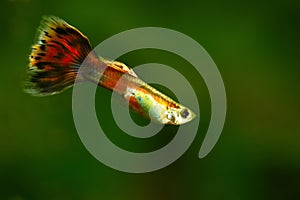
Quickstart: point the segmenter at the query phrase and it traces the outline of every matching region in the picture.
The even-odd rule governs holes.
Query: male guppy
[[[63,20],[53,16],[43,18],[37,33],[37,42],[32,47],[32,51],[29,58],[29,63],[28,78],[26,81],[25,91],[36,96],[41,96],[57,94],[70,87],[74,84],[76,78],[81,81],[91,81],[98,85],[114,91],[123,97],[125,101],[129,103],[130,108],[145,117],[150,118],[158,123],[178,125],[191,121],[196,115],[190,109],[178,103],[149,85],[140,79],[138,77],[133,70],[122,63],[115,61],[111,61],[98,57],[92,48],[87,37],[74,27],[70,25]],[[82,73],[78,73],[80,68]]]

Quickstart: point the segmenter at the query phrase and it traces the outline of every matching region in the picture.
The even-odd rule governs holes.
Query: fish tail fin
[[[61,19],[53,16],[47,16],[42,18],[41,24],[37,32],[37,41],[32,47],[31,53],[29,57],[29,64],[28,77],[25,84],[25,91],[33,95],[38,96],[50,95],[62,92],[64,90],[72,86],[76,78],[79,69],[82,63],[87,56],[91,52],[92,48],[87,37],[85,36],[78,30]]]

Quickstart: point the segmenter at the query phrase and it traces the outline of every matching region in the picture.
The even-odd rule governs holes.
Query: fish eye
[[[183,109],[180,114],[181,114],[181,117],[185,118],[189,115],[189,111],[187,109]]]

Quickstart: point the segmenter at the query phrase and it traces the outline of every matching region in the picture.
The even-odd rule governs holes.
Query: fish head
[[[184,108],[180,110],[180,113],[178,119],[178,123],[180,124],[184,124],[193,120],[196,116],[196,115],[193,111],[188,108],[184,107]]]
[[[183,106],[179,106],[179,108],[170,108],[166,111],[164,119],[165,119],[163,123],[166,124],[179,125],[184,124],[193,120],[196,116],[196,115],[192,110],[188,108]]]

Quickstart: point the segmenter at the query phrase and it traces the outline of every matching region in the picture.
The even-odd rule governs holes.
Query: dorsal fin
[[[117,61],[113,61],[107,60],[103,58],[100,58],[101,61],[105,63],[108,67],[111,67],[117,70],[122,72],[123,73],[127,73],[135,77],[138,77],[135,72],[131,68],[127,66],[123,63]]]

